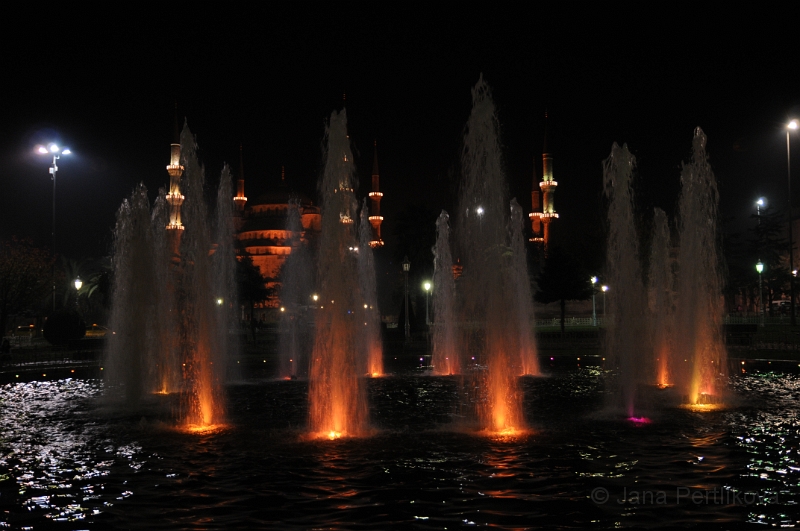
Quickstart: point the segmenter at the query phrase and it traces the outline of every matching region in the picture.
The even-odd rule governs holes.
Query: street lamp
[[[596,276],[590,278],[592,286],[592,326],[597,326],[596,308],[595,301],[595,297],[596,291],[595,286],[598,280]]]
[[[764,308],[763,301],[762,278],[762,273],[764,268],[764,264],[759,260],[756,265],[756,269],[759,275],[759,308],[761,316],[760,323],[761,326],[764,326]]]
[[[605,302],[606,298],[606,292],[607,292],[609,288],[607,285],[602,285],[601,289],[603,293],[603,316],[605,319],[606,311],[606,306]]]
[[[77,276],[74,282],[74,284],[76,291],[76,309],[80,308],[79,307],[79,292],[81,288],[83,283],[80,278],[81,277]]]
[[[426,325],[430,326],[431,323],[429,317],[429,293],[431,289],[432,285],[430,281],[426,281],[422,284],[426,294]]]
[[[53,258],[55,258],[56,252],[56,216],[56,177],[58,169],[57,162],[61,155],[68,155],[72,152],[67,148],[61,148],[57,145],[52,143],[47,146],[39,146],[36,151],[42,155],[46,154],[48,155],[52,154],[53,160],[51,167],[49,168],[49,172],[52,176],[53,186],[53,206],[52,210],[53,214],[52,227],[52,246]],[[55,312],[56,304],[56,292],[55,269],[55,263],[54,261],[52,274],[53,278],[52,286],[53,286],[52,294],[53,300],[53,309]]]
[[[410,262],[406,254],[402,263],[402,267],[404,274],[405,300],[405,324],[404,328],[406,341],[410,339],[409,307],[408,273],[410,270]]]
[[[760,217],[760,208],[765,205],[765,198],[761,197],[756,202],[757,211],[757,215],[759,226],[761,222]]]
[[[794,270],[793,257],[793,243],[792,224],[793,220],[792,211],[791,181],[790,158],[790,130],[798,130],[798,120],[794,119],[787,124],[786,129],[787,161],[787,179],[788,185],[789,217],[789,250],[790,270]],[[794,277],[790,277],[790,301],[791,323],[792,327],[796,325],[794,288]]]

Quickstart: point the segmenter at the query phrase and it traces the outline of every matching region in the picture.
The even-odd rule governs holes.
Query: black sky
[[[243,145],[247,196],[254,198],[279,182],[282,165],[291,185],[313,195],[320,166],[324,122],[346,94],[349,128],[363,185],[367,185],[372,163],[372,142],[377,139],[389,245],[392,217],[414,200],[436,209],[450,208],[463,128],[471,108],[470,90],[482,72],[492,87],[500,117],[510,189],[528,212],[534,161],[540,161],[545,109],[549,114],[558,191],[555,204],[562,217],[554,226],[554,236],[565,241],[594,233],[599,217],[602,163],[614,142],[627,143],[638,158],[643,203],[671,210],[678,197],[680,162],[689,159],[693,128],[700,125],[709,137],[708,148],[721,189],[723,214],[740,230],[747,226],[756,196],[786,202],[786,152],[784,122],[800,113],[800,45],[792,33],[798,12],[767,14],[706,10],[630,12],[614,5],[589,13],[573,9],[540,11],[527,4],[516,10],[489,5],[444,10],[428,4],[303,6],[263,3],[199,9],[194,4],[171,4],[149,9],[114,7],[114,14],[98,12],[97,6],[48,14],[27,4],[28,15],[1,23],[4,116],[0,133],[0,237],[27,236],[49,247],[52,210],[52,183],[47,172],[49,161],[33,154],[33,146],[45,140],[61,141],[76,153],[59,164],[57,199],[58,252],[74,258],[108,252],[116,208],[140,180],[153,192],[165,184],[175,105],[197,138],[210,186],[215,185],[225,160],[238,172],[239,144]],[[800,175],[800,158],[793,156],[796,173]]]

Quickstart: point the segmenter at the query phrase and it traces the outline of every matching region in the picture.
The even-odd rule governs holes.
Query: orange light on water
[[[179,429],[187,433],[198,434],[206,434],[218,432],[225,430],[228,426],[224,424],[212,424],[208,425],[188,424]]]
[[[717,411],[722,409],[725,407],[721,404],[682,404],[679,408],[685,409],[696,412],[702,412]]]

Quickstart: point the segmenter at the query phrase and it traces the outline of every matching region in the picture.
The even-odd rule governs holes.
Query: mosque
[[[237,259],[249,257],[264,278],[267,289],[277,287],[281,268],[292,251],[291,242],[298,238],[302,245],[316,247],[321,230],[321,211],[311,198],[287,185],[283,167],[280,185],[250,201],[246,196],[241,147],[236,192],[234,197],[237,246]],[[530,217],[532,234],[530,241],[545,252],[549,241],[550,223],[559,216],[554,207],[555,190],[558,184],[553,177],[553,157],[549,149],[546,128],[542,161],[542,179],[537,183],[535,170],[532,184]],[[170,232],[184,230],[181,218],[181,208],[184,198],[180,191],[180,180],[184,169],[180,162],[180,143],[176,128],[176,138],[171,145],[170,164],[166,167],[170,178],[169,191],[166,198],[170,208],[170,221],[166,228]],[[383,194],[380,190],[380,176],[377,153],[377,143],[375,141],[371,181],[369,221],[372,227],[371,248],[384,247],[381,231],[383,220],[380,207]],[[280,305],[278,295],[271,295],[268,299],[255,304],[253,318],[264,321],[268,321]],[[295,234],[286,227],[289,208],[298,208],[302,227],[302,234]],[[460,276],[455,272],[459,267],[456,263],[453,274]],[[173,242],[177,242],[180,238],[174,237]]]
[[[240,148],[240,161],[234,202],[237,245],[237,259],[249,258],[264,278],[266,286],[271,293],[275,293],[281,268],[292,251],[291,242],[299,240],[301,245],[316,247],[321,230],[321,211],[311,198],[287,185],[284,168],[281,169],[281,181],[277,187],[251,200],[245,196],[245,183],[241,147]],[[180,181],[184,169],[180,162],[180,142],[176,127],[175,139],[171,145],[170,160],[167,170],[170,179],[169,190],[166,198],[170,208],[170,220],[166,229],[176,235],[185,228],[181,220],[181,208],[184,198],[180,189]],[[369,243],[372,248],[385,246],[380,232],[383,218],[380,213],[380,204],[383,194],[380,190],[380,179],[377,154],[377,142],[375,142],[371,182],[369,223],[372,227],[372,238]],[[278,295],[270,295],[267,300],[256,302],[253,314],[254,320],[269,321],[280,305]],[[287,220],[290,207],[299,209],[302,231],[299,235],[287,229]],[[177,246],[180,237],[172,237],[173,245]]]

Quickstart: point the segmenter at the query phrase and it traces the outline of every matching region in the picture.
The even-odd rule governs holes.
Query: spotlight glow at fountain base
[[[523,428],[509,427],[495,430],[489,429],[481,430],[479,434],[494,440],[503,441],[510,441],[529,434],[532,433],[532,430]]]
[[[217,433],[226,430],[229,426],[225,424],[212,424],[206,425],[192,424],[188,424],[178,429],[186,433],[199,434],[206,434]]]

